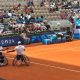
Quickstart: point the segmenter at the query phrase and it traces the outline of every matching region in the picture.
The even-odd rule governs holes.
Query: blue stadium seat
[[[51,43],[51,40],[49,39],[43,39],[42,42],[43,44],[47,44],[46,45]]]
[[[50,36],[51,43],[55,43],[56,42],[57,36],[54,34]]]

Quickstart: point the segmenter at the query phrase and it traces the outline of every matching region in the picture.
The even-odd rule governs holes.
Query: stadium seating
[[[43,44],[47,44],[46,45],[51,43],[51,40],[49,39],[43,39],[42,42]]]

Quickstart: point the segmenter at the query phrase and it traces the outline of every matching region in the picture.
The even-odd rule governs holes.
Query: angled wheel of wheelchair
[[[27,67],[28,66],[30,65],[30,61],[28,56],[24,55],[24,61]]]
[[[4,55],[4,63],[3,61],[4,65],[8,65],[8,60]]]
[[[17,57],[16,55],[12,63],[13,66],[18,65],[16,64],[17,62]]]
[[[8,65],[8,60],[4,55],[4,61],[3,62],[4,66]]]

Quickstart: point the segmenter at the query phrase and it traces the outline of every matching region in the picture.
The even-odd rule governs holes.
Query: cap
[[[18,45],[22,44],[21,43],[21,41],[18,41]]]

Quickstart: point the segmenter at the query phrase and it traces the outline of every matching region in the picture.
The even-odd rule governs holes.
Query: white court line
[[[46,64],[35,62],[31,62],[30,60],[30,63],[39,65],[47,67],[52,68],[63,70],[71,72],[80,73],[80,70],[69,69],[64,67],[54,66]],[[15,59],[13,58],[8,58],[11,59]]]
[[[56,66],[45,64],[40,63],[36,62],[29,62],[31,63],[41,65],[47,67],[54,68],[67,71],[78,73],[80,73],[80,71],[78,70],[70,69],[62,67]]]

